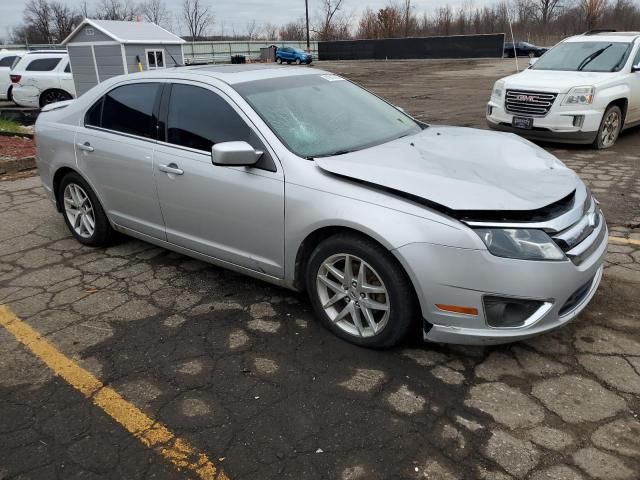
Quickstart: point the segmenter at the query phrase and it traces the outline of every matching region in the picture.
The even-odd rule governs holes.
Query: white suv
[[[40,108],[48,104],[75,98],[76,94],[68,56],[66,50],[43,50],[27,52],[13,68],[10,76],[13,84],[12,91],[13,101],[20,106]]]
[[[621,130],[640,123],[640,32],[593,31],[566,39],[555,46],[536,61],[532,59],[529,68],[519,73],[500,79],[495,83],[487,109],[486,116],[489,127],[498,130],[514,132],[532,139],[576,143],[592,144],[597,148],[608,148],[614,144]]]
[[[2,49],[0,52],[0,100],[12,100],[12,84],[10,78],[10,73],[11,67],[27,52],[16,50],[10,50]]]

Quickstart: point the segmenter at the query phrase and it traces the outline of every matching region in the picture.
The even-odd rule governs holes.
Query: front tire
[[[616,105],[611,105],[606,110],[604,114],[595,140],[593,146],[598,149],[606,149],[612,147],[618,139],[623,123],[622,110]]]
[[[298,57],[298,59],[296,59],[296,65],[301,65],[301,61]]]
[[[277,63],[281,65],[282,63],[282,59],[279,57],[277,57],[276,60]]]
[[[58,201],[68,228],[76,240],[85,245],[96,247],[103,247],[112,243],[115,237],[115,233],[96,195],[86,181],[74,171],[63,177],[58,190]]]
[[[313,308],[325,327],[341,338],[357,345],[372,348],[388,348],[396,345],[406,337],[419,314],[413,288],[405,272],[395,258],[384,248],[366,237],[350,234],[338,234],[322,242],[310,256],[306,270],[306,284]]]

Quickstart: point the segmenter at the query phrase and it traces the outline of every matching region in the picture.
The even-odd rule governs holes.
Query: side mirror
[[[640,63],[636,65],[633,65],[631,70],[632,72],[632,73],[640,71]]]
[[[212,164],[220,166],[251,166],[255,165],[264,152],[256,150],[248,143],[244,141],[231,141],[214,144],[212,148]]]
[[[529,59],[529,66],[533,66],[539,59],[538,57],[533,57]]]

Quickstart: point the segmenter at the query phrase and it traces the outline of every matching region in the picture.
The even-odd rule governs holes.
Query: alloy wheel
[[[619,133],[620,127],[620,116],[617,111],[613,110],[608,113],[604,120],[602,129],[601,134],[601,139],[603,147],[609,147],[613,145],[617,139]]]
[[[57,90],[50,90],[43,95],[42,102],[42,106],[44,106],[52,103],[56,103],[62,101],[68,100],[70,98],[65,93]]]
[[[380,333],[388,323],[390,311],[389,295],[386,286],[379,275],[372,266],[357,256],[348,254],[335,254],[325,260],[319,268],[316,281],[317,294],[323,309],[331,321],[346,333],[356,337],[372,337]]]
[[[95,227],[96,221],[93,206],[89,196],[83,188],[77,184],[73,183],[69,183],[65,188],[63,194],[64,210],[68,220],[75,233],[84,238],[88,238],[92,237],[95,231]]]

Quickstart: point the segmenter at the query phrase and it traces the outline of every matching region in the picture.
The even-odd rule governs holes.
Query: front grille
[[[506,90],[505,107],[506,111],[513,114],[518,114],[532,116],[545,116],[551,108],[556,98],[557,94],[553,93],[549,93],[515,90]]]

